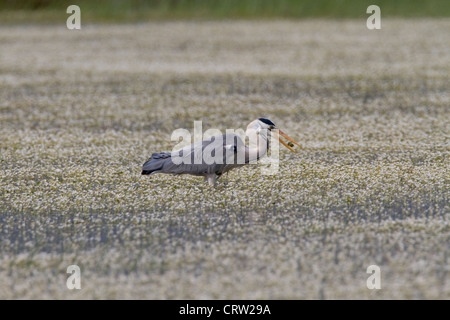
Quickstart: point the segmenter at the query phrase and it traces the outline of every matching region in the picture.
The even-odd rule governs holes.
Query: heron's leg
[[[205,178],[208,182],[210,186],[214,187],[216,184],[216,174],[214,173],[212,174],[208,174]]]

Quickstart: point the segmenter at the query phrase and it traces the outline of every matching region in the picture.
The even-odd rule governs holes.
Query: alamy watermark
[[[371,265],[367,268],[366,273],[371,274],[368,278],[366,284],[368,289],[372,290],[375,289],[381,289],[381,270],[379,266],[375,265]]]
[[[66,8],[66,13],[71,14],[66,21],[66,25],[69,30],[77,29],[77,30],[81,29],[81,8],[77,5],[71,5]],[[366,25],[369,30],[381,29],[381,10],[379,6],[375,5],[370,5],[366,11],[367,14],[371,14],[366,21]]]
[[[77,29],[81,29],[81,10],[79,6],[75,5],[71,5],[67,7],[66,13],[71,14],[67,19],[66,21],[66,25],[69,30]]]
[[[381,29],[381,10],[379,6],[375,5],[371,5],[367,8],[366,12],[367,14],[371,14],[371,16],[369,16],[367,20],[366,25],[369,30],[380,29]]]
[[[81,271],[79,266],[77,265],[69,265],[66,271],[70,275],[66,281],[66,285],[69,290],[77,289],[81,289]]]

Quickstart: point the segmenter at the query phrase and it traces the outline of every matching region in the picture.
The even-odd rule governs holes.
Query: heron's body
[[[188,174],[196,176],[203,176],[211,186],[214,186],[218,177],[230,170],[237,168],[259,159],[267,153],[269,146],[268,136],[261,129],[261,123],[275,129],[275,125],[269,120],[263,119],[259,119],[254,121],[248,126],[246,134],[256,136],[256,144],[253,148],[246,146],[242,140],[238,135],[231,133],[215,136],[209,139],[197,142],[176,151],[170,152],[153,153],[151,157],[143,164],[142,175],[149,175],[159,173],[165,173],[177,175],[184,174]],[[209,159],[206,155],[212,155]],[[260,122],[264,120],[269,122]]]

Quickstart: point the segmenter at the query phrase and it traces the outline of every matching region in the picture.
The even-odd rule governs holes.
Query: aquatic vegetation
[[[131,25],[87,26],[78,34],[53,26],[0,26],[1,55],[0,64],[0,298],[232,298],[247,299],[274,298],[450,298],[449,271],[449,108],[450,40],[448,20],[385,20],[382,33],[370,33],[357,21],[333,21],[314,20],[302,22],[165,22]],[[265,116],[286,129],[304,147],[294,154],[282,149],[278,175],[262,175],[259,164],[227,173],[213,190],[198,177],[160,175],[141,177],[141,165],[152,152],[170,150],[176,142],[170,141],[171,131],[180,128],[192,129],[194,120],[202,120],[204,129],[244,128],[250,120]],[[373,263],[381,267],[383,288],[375,292],[366,288],[367,267]],[[67,265],[80,265],[82,291],[68,290],[65,285]]]

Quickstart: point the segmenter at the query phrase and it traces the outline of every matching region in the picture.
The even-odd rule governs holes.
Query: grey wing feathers
[[[172,153],[162,152],[160,153],[153,153],[151,157],[145,162],[143,166],[142,173],[144,175],[152,174],[154,172],[162,169],[164,165],[165,162],[169,160],[170,162],[171,154]]]
[[[235,154],[237,141],[235,135],[223,135],[195,143],[180,150],[170,153],[165,152],[161,153],[155,153],[144,163],[143,167],[142,174],[163,173],[201,175],[205,175],[215,173],[220,175],[225,170],[231,167],[225,164],[225,159],[230,151]],[[202,154],[208,146],[207,153],[211,153],[211,147],[220,148],[223,150],[223,155],[224,157],[222,163],[213,163],[209,164],[204,162]],[[178,160],[174,158],[179,157]],[[225,143],[231,143],[228,145]]]

